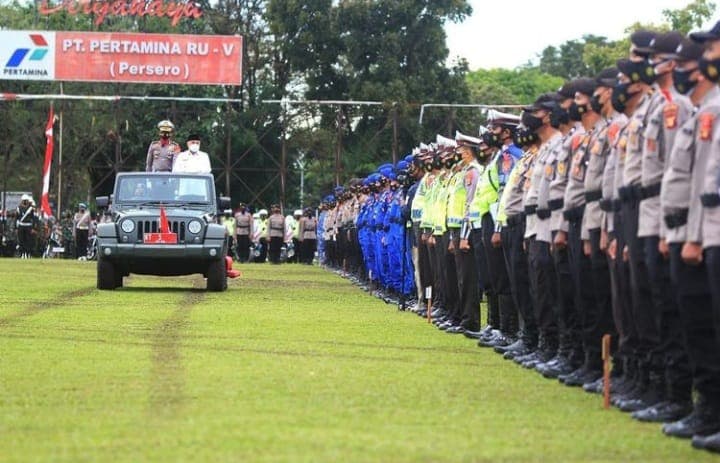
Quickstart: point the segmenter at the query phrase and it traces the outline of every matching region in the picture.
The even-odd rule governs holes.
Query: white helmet
[[[266,215],[266,216],[268,215],[268,211],[266,209],[262,209],[258,211],[258,214],[261,215]]]
[[[302,216],[302,210],[298,209],[294,211],[293,215],[296,216]]]
[[[21,197],[21,201],[30,201],[32,200],[31,196],[27,194],[23,194]]]

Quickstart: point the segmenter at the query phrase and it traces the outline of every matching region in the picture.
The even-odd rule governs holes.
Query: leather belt
[[[586,191],[584,195],[585,197],[586,202],[590,203],[591,202],[599,201],[602,197],[602,190],[596,190],[592,191]]]
[[[647,186],[641,187],[641,199],[646,199],[655,197],[659,195],[661,190],[661,183],[660,182]]]
[[[565,210],[563,214],[564,219],[572,222],[581,220],[584,213],[585,205],[581,205],[571,209]]]
[[[558,199],[550,200],[548,202],[548,206],[550,210],[550,211],[554,211],[562,209],[564,205],[564,201],[563,197]]]
[[[701,202],[704,207],[709,208],[715,208],[720,206],[720,194],[716,193],[709,193],[701,195]]]
[[[670,229],[674,229],[683,226],[687,223],[689,210],[687,209],[683,209],[679,211],[672,214],[665,215],[664,219],[666,226]]]
[[[600,204],[600,209],[605,212],[611,212],[614,210],[613,205],[613,200],[611,199],[601,199]]]
[[[633,186],[627,186],[619,188],[619,197],[622,202],[629,202],[638,201],[642,199],[642,194],[640,186],[631,185]]]
[[[549,209],[537,209],[536,213],[538,218],[542,220],[545,220],[551,217],[551,210]]]
[[[528,205],[524,207],[524,213],[527,215],[532,215],[536,213],[537,209],[537,205]]]
[[[506,221],[508,227],[514,227],[523,224],[525,220],[525,216],[524,213],[520,213],[515,215],[507,217]]]

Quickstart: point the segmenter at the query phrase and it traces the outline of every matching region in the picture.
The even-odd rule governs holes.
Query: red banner
[[[55,80],[74,81],[218,85],[240,85],[242,81],[242,36],[217,36],[161,34],[69,32],[57,31],[55,39]]]
[[[47,217],[52,216],[52,211],[49,202],[49,193],[50,173],[54,147],[54,136],[53,132],[54,120],[54,113],[53,108],[51,105],[45,130],[46,144],[46,148],[43,169],[43,182],[40,211]]]

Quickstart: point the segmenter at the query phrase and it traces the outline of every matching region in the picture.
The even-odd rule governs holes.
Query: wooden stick
[[[607,334],[602,337],[602,349],[603,371],[603,386],[604,408],[609,410],[610,406],[610,352],[611,336]]]

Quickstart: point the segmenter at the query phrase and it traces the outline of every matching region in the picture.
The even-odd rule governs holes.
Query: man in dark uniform
[[[146,161],[146,172],[171,172],[172,170],[175,156],[181,152],[181,147],[171,139],[174,130],[174,126],[170,120],[164,120],[159,122],[157,126],[160,134],[160,139],[152,142],[149,146]]]
[[[35,220],[35,210],[31,203],[31,197],[25,193],[21,198],[21,201],[16,210],[16,220],[20,257],[24,259],[30,258],[33,246],[32,232]]]

